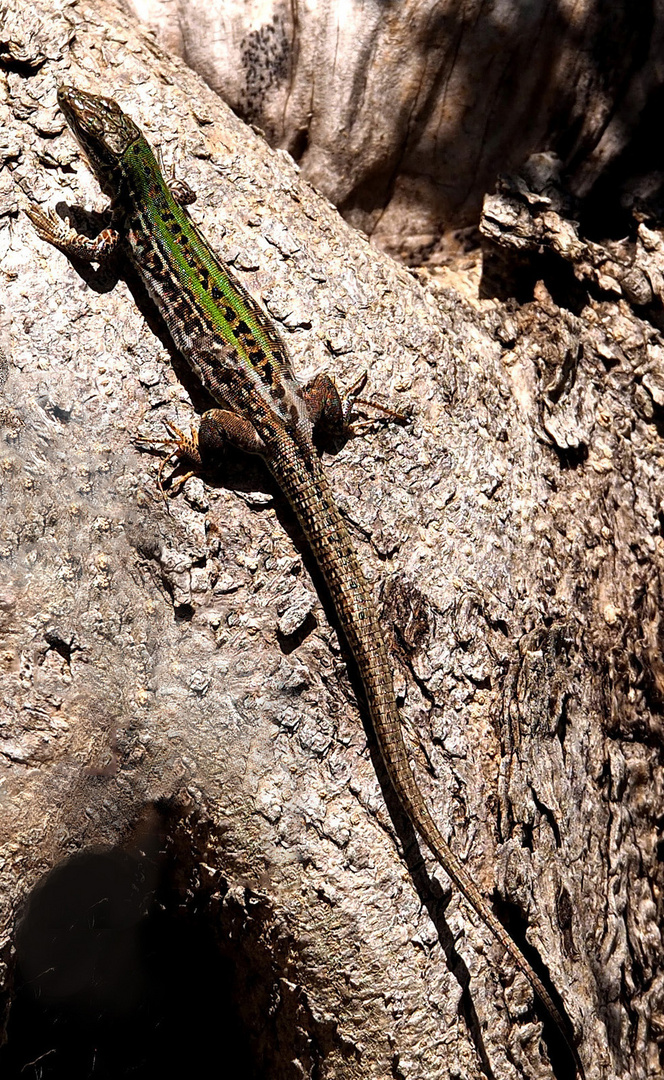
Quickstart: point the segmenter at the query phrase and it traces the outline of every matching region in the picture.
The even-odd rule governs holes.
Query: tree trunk
[[[273,146],[285,147],[301,165],[303,175],[336,204],[348,221],[367,232],[380,247],[417,264],[446,257],[449,242],[447,231],[477,224],[484,194],[493,189],[497,177],[542,149],[556,154],[571,191],[583,197],[610,171],[619,171],[627,187],[643,186],[645,175],[662,169],[652,130],[658,130],[662,109],[664,8],[660,0],[648,6],[623,0],[536,0],[516,4],[508,0],[403,0],[394,4],[318,0],[314,3],[250,0],[123,0],[123,5],[152,28],[163,45],[182,57],[245,119],[260,126]]]
[[[424,797],[450,844],[554,991],[575,1028],[588,1080],[637,1080],[658,1074],[664,982],[661,939],[662,667],[660,639],[664,354],[653,308],[637,316],[627,298],[582,277],[575,294],[539,284],[528,303],[463,295],[434,276],[414,276],[371,247],[299,175],[288,155],[270,150],[191,72],[107,3],[63,7],[39,0],[3,8],[0,166],[0,348],[4,354],[2,484],[2,896],[9,1018],[6,1075],[40,1058],[44,1076],[88,1074],[101,1059],[114,1077],[164,1055],[196,1072],[197,1054],[217,1044],[220,1072],[239,1046],[246,1077],[561,1079],[572,1074],[555,1031],[543,1031],[527,985],[413,835],[390,794],[319,577],[285,502],[258,461],[229,454],[215,475],[191,479],[167,506],[156,485],[159,459],[135,444],[136,435],[160,438],[165,418],[185,429],[209,403],[169,346],[163,327],[129,272],[117,285],[81,271],[38,240],[20,209],[28,196],[45,205],[102,206],[97,187],[55,105],[58,81],[113,95],[199,194],[191,216],[281,327],[299,373],[324,367],[346,386],[366,367],[378,402],[415,411],[411,428],[390,424],[325,456],[329,475],[372,584],[392,656],[404,728]],[[157,969],[178,1009],[160,1013],[153,996]],[[80,1073],[53,1032],[72,1031]],[[135,1051],[134,1032],[155,1042]]]

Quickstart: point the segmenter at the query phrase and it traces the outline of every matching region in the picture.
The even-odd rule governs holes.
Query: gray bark
[[[298,372],[325,367],[345,386],[365,367],[379,402],[415,410],[411,429],[390,425],[327,456],[330,477],[371,580],[391,650],[406,737],[423,792],[444,834],[517,935],[523,931],[578,1031],[588,1080],[632,1080],[658,1075],[662,1009],[661,874],[656,841],[662,806],[661,734],[664,687],[660,644],[664,352],[660,332],[619,297],[590,294],[577,314],[554,303],[543,284],[528,304],[467,297],[432,278],[418,279],[372,248],[302,179],[286,154],[270,150],[192,73],[106,3],[63,7],[40,1],[2,8],[0,190],[0,346],[3,352],[2,536],[1,898],[8,996],[15,976],[14,943],[21,947],[22,976],[59,1002],[67,995],[47,955],[16,938],[16,919],[48,871],[66,872],[75,853],[99,851],[150,863],[169,878],[179,906],[210,927],[218,951],[234,963],[234,1008],[249,1034],[256,1074],[273,1077],[562,1079],[568,1065],[549,1062],[529,990],[424,850],[424,865],[379,768],[319,581],[285,504],[257,461],[229,456],[213,477],[191,479],[167,507],[156,486],[158,459],[138,449],[135,435],[160,436],[164,418],[185,429],[208,402],[170,351],[150,307],[123,280],[113,288],[84,280],[66,258],[37,240],[20,208],[27,199],[99,208],[103,201],[54,103],[57,81],[113,94],[199,194],[191,214],[283,330]],[[155,888],[148,882],[134,922],[138,926]]]

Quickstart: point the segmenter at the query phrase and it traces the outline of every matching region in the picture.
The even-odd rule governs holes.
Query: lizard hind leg
[[[364,372],[342,398],[333,379],[328,374],[318,373],[302,390],[310,420],[314,428],[322,428],[331,435],[340,437],[349,433],[351,429],[350,418],[359,395],[364,388],[368,378],[368,373]]]
[[[192,467],[176,480],[171,490],[173,494],[179,491],[187,480],[201,471],[217,464],[225,446],[229,445],[250,453],[263,453],[264,444],[250,422],[228,410],[214,409],[204,413],[198,429],[192,428],[188,436],[168,420],[163,421],[170,438],[156,440],[140,437],[137,441],[153,448],[157,446],[169,449],[169,453],[162,460],[158,474],[158,482],[160,490],[165,498],[163,475],[170,462],[189,463]]]
[[[197,449],[202,465],[213,464],[225,447],[229,446],[247,453],[262,455],[265,451],[265,444],[251,422],[243,417],[230,410],[220,409],[212,409],[203,414],[198,432]]]
[[[364,371],[352,386],[341,396],[332,378],[325,374],[319,374],[305,386],[303,393],[310,419],[314,428],[321,427],[334,436],[359,434],[366,430],[374,429],[378,418],[351,422],[351,416],[356,405],[361,405],[378,411],[388,418],[402,423],[409,419],[402,413],[385,407],[374,401],[361,398],[360,395],[366,386],[369,375]]]

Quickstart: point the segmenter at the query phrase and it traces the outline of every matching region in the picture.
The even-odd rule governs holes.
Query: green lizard
[[[361,678],[374,731],[391,783],[405,811],[444,869],[531,984],[564,1037],[582,1077],[584,1072],[564,1022],[548,991],[441,835],[424,801],[411,770],[401,730],[389,659],[374,604],[347,530],[314,447],[312,435],[316,425],[344,432],[361,383],[342,401],[331,378],[321,374],[304,387],[296,380],[287,350],[268,316],[206,243],[183,207],[193,197],[186,185],[167,185],[146,138],[115,101],[63,85],[58,92],[59,105],[113,207],[113,226],[92,240],[77,233],[58,217],[33,205],[27,210],[39,236],[73,258],[103,263],[121,243],[151,294],[180,353],[220,407],[204,413],[198,431],[186,436],[173,428],[175,455],[195,468],[215,461],[225,443],[262,456],[291,506],[320,567]]]

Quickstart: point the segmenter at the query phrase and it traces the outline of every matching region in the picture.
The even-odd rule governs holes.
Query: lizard
[[[361,680],[374,735],[390,782],[407,817],[444,870],[525,977],[562,1034],[582,1078],[584,1069],[566,1024],[546,987],[443,837],[423,798],[410,764],[402,732],[387,649],[374,603],[357,555],[314,444],[314,430],[324,426],[329,432],[348,433],[351,413],[365,380],[361,378],[343,400],[331,376],[320,374],[303,386],[296,378],[290,357],[277,327],[220,257],[214,254],[185,209],[195,196],[186,183],[165,181],[158,159],[139,128],[114,100],[62,84],[57,91],[58,104],[112,208],[112,224],[93,239],[76,232],[65,219],[32,203],[26,209],[39,237],[75,260],[105,264],[119,248],[128,256],[158,308],[177,349],[218,406],[205,412],[197,429],[187,436],[169,424],[171,454],[196,470],[215,462],[226,445],[261,456],[291,507],[321,572]]]

